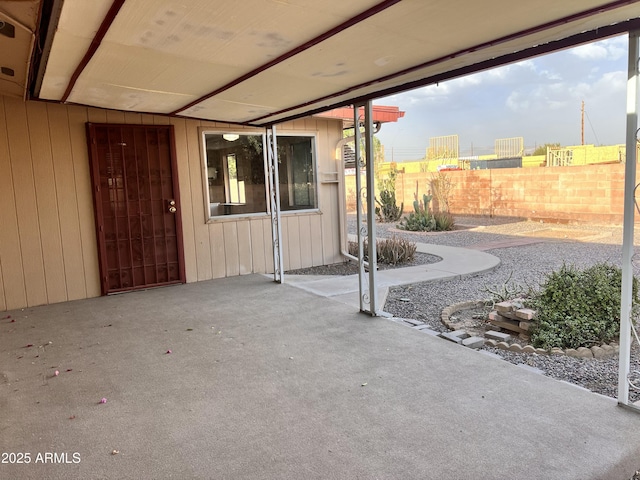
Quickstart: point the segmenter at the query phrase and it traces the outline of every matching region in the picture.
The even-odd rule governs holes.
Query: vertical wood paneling
[[[106,110],[95,108],[87,108],[88,122],[99,123],[107,123],[107,114]]]
[[[296,215],[288,217],[288,241],[289,249],[288,247],[289,257],[289,269],[298,269],[302,267],[301,256],[300,233],[299,219]]]
[[[118,124],[126,123],[125,118],[125,112],[121,111],[107,110],[106,113],[107,119],[107,123],[120,123]]]
[[[282,245],[281,252],[283,259],[283,267],[285,271],[290,270],[290,256],[289,251],[290,245],[288,223],[288,217],[282,215],[281,220]]]
[[[264,245],[265,258],[266,268],[266,273],[273,273],[274,271],[273,249],[272,238],[272,230],[271,219],[268,217],[262,220],[263,225]]]
[[[304,120],[305,130],[312,132],[317,130],[318,126],[318,122],[316,118],[312,117],[305,117]],[[326,152],[329,153],[331,152]]]
[[[312,259],[311,236],[311,227],[310,216],[306,215],[298,217],[299,227],[299,241],[301,268],[306,268],[312,266],[313,262]]]
[[[211,249],[212,273],[213,278],[222,278],[226,276],[226,266],[225,243],[223,225],[219,223],[209,224],[209,234]]]
[[[194,219],[192,208],[190,174],[189,170],[187,142],[186,120],[177,118],[172,118],[171,123],[174,127],[175,140],[176,146],[176,153],[178,160],[178,177],[180,192],[180,203],[182,218],[184,246],[184,256],[186,276],[187,282],[194,282],[198,280],[197,269],[197,260],[195,244]]]
[[[238,245],[239,257],[239,273],[242,275],[252,273],[253,269],[252,260],[252,252],[251,233],[250,224],[248,220],[237,222]]]
[[[65,267],[65,282],[69,301],[87,297],[84,267],[81,255],[77,255],[82,249],[74,171],[69,134],[69,121],[67,113],[67,107],[52,103],[47,105],[55,182],[57,194],[58,208],[62,246],[62,255]]]
[[[20,243],[22,248],[22,265],[24,272],[27,300],[29,306],[46,304],[47,299],[40,231],[37,208],[35,186],[27,119],[26,104],[19,99],[5,97],[5,104],[12,113],[11,122],[7,122],[7,128],[11,167],[13,178]]]
[[[270,236],[265,238],[263,227],[263,219],[252,219],[250,223],[251,247],[252,254],[253,272],[256,273],[266,273],[267,270],[265,256],[265,247],[264,249],[265,242],[269,241]]]
[[[89,109],[89,113],[85,107],[68,107],[69,125],[69,132],[75,179],[79,221],[82,246],[82,255],[85,274],[87,297],[99,296],[101,292],[97,245],[91,184],[85,123],[89,120],[95,122],[104,121],[105,112],[98,109]]]
[[[198,280],[207,280],[212,278],[211,261],[211,249],[209,241],[209,233],[205,222],[204,199],[202,171],[200,149],[199,132],[198,130],[199,122],[192,120],[186,120],[187,136],[187,145],[191,192],[191,196],[197,261],[197,276]]]
[[[19,237],[17,213],[15,199],[7,126],[7,115],[13,116],[5,105],[5,97],[0,96],[0,173],[0,191],[2,195],[2,208],[0,208],[0,260],[2,267],[0,282],[3,286],[4,300],[4,309],[13,309],[27,306],[26,288],[22,260],[22,248]]]
[[[311,246],[310,244],[312,263],[313,266],[318,266],[324,264],[322,224],[322,220],[323,216],[319,215],[312,215],[310,218]]]
[[[27,102],[0,96],[0,180],[4,208],[0,210],[0,310],[100,295],[99,268],[85,123],[173,124],[175,132],[184,244],[185,267],[188,282],[241,274],[273,272],[273,262],[270,218],[265,217],[206,224],[199,125],[223,129],[226,125],[127,112],[108,111],[103,109]],[[282,253],[286,270],[337,261],[339,249],[337,223],[337,195],[333,185],[318,184],[322,214],[282,216]],[[330,143],[338,140],[341,132],[336,122],[312,119],[301,119],[283,126],[283,131],[318,131],[318,171],[331,170],[332,153]]]
[[[225,222],[223,225],[224,239],[226,272],[226,276],[235,276],[239,275],[239,261],[238,240],[236,222]]]
[[[29,130],[29,134],[33,163],[36,199],[41,240],[47,297],[47,303],[55,303],[67,300],[67,292],[65,278],[65,269],[59,220],[58,204],[49,131],[49,122],[46,103],[38,102],[26,102]]]
[[[2,259],[0,255],[0,311],[3,311],[7,309],[6,302],[4,287],[3,277],[2,266]]]
[[[142,122],[142,115],[138,113],[130,112],[125,112],[124,115],[124,123],[131,124],[141,124]]]

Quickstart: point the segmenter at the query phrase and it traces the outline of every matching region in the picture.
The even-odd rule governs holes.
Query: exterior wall
[[[454,185],[450,200],[450,212],[455,214],[517,217],[555,221],[606,223],[621,224],[623,219],[624,177],[624,164],[604,164],[574,167],[549,167],[505,169],[450,171],[446,173]],[[417,181],[420,196],[427,192],[433,173],[397,175],[396,194],[399,203],[404,198],[405,210],[410,212]]]
[[[2,201],[0,212],[0,311],[99,296],[100,292],[98,258],[85,126],[88,121],[97,123],[174,124],[182,214],[186,277],[189,282],[242,274],[273,272],[270,218],[266,215],[205,221],[203,162],[201,154],[200,128],[225,128],[229,125],[150,115],[145,115],[41,102],[24,102],[19,99],[0,96],[0,197]],[[335,146],[343,134],[339,121],[309,118],[278,126],[278,133],[301,131],[317,134],[317,147],[319,211],[282,214],[283,254],[286,269],[340,262],[337,183],[320,183],[324,173],[336,172]]]

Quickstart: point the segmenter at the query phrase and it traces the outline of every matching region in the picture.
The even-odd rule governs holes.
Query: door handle
[[[172,199],[167,201],[168,207],[168,212],[174,214],[176,213],[177,209],[175,200]]]

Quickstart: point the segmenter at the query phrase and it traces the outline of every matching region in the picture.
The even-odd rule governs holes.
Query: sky
[[[546,143],[559,143],[564,146],[581,144],[581,102],[585,101],[585,117],[584,126],[585,144],[605,145],[625,143],[625,125],[628,37],[623,35],[445,82],[376,100],[373,104],[398,106],[406,115],[396,123],[385,123],[377,136],[384,146],[386,161],[406,161],[423,159],[431,137],[458,134],[460,155],[479,155],[493,153],[495,139],[524,137],[525,152]]]

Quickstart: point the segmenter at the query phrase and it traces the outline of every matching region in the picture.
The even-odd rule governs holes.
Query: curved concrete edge
[[[430,264],[379,271],[376,276],[379,310],[383,310],[390,287],[418,283],[455,279],[490,271],[497,267],[501,263],[499,258],[485,252],[464,248],[420,243],[416,243],[417,252],[433,255],[440,257],[441,261]],[[319,279],[315,277],[311,279],[303,275],[285,275],[285,283],[315,294],[333,299],[355,307],[359,309],[359,288],[357,275],[341,276],[329,276]]]

